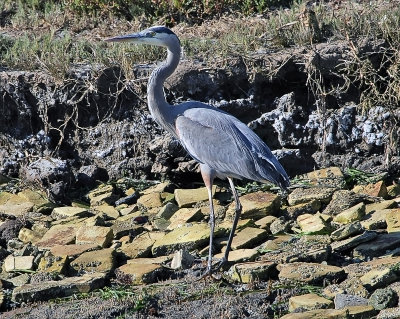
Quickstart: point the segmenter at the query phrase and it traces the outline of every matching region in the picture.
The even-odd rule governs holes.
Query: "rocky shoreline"
[[[332,167],[302,175],[286,197],[264,189],[242,194],[243,213],[234,238],[228,266],[222,272],[220,282],[231,283],[230,299],[239,290],[246,291],[264,305],[257,316],[244,315],[237,318],[263,318],[280,315],[284,318],[398,318],[400,311],[399,302],[400,188],[398,184],[386,185],[384,180],[377,178],[368,184],[357,185],[350,190],[339,167]],[[168,282],[194,282],[204,269],[209,235],[207,193],[204,188],[181,189],[168,182],[158,183],[145,189],[132,187],[126,179],[99,185],[84,196],[88,202],[72,201],[69,206],[55,205],[42,191],[26,189],[12,192],[11,182],[4,178],[0,187],[9,190],[0,192],[0,252],[2,261],[1,284],[1,303],[5,318],[11,318],[19,312],[27,318],[38,316],[47,306],[45,301],[81,294],[92,293],[113,285],[128,287],[159,287],[153,298],[170,289]],[[215,204],[217,215],[215,258],[222,257],[234,207],[227,188],[217,186],[215,190]],[[130,314],[134,318],[171,315],[173,301],[168,305],[160,301]],[[127,303],[116,312],[121,314],[134,307],[123,298],[114,302]],[[180,301],[188,307],[204,297],[197,297],[190,301]],[[240,312],[253,307],[242,303],[246,297],[241,297]],[[176,318],[183,314],[174,308]],[[104,305],[104,311],[111,311],[111,306]],[[310,287],[311,292],[305,294],[304,287]],[[92,313],[89,317],[103,317]],[[213,308],[216,316],[220,310]],[[212,284],[206,281],[200,285]]]

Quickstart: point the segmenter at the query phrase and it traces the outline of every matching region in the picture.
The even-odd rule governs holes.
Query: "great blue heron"
[[[232,178],[247,179],[262,182],[271,181],[285,190],[289,185],[289,179],[285,171],[268,147],[250,128],[230,114],[204,103],[196,101],[190,101],[175,105],[171,105],[166,101],[163,88],[164,81],[174,72],[178,65],[180,58],[181,48],[180,41],[174,32],[164,26],[154,26],[140,32],[106,39],[110,42],[129,42],[161,46],[167,48],[167,60],[153,71],[149,79],[147,90],[148,106],[151,114],[158,124],[178,140],[186,150],[200,165],[201,174],[208,192],[210,211],[210,236],[208,260],[206,274],[218,269],[227,262],[235,230],[241,213],[242,207]],[[213,237],[215,222],[212,188],[215,177],[228,179],[234,198],[236,207],[233,225],[228,238],[225,254],[216,268],[212,270],[212,259]]]

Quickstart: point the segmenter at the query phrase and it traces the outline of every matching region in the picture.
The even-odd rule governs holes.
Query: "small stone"
[[[400,209],[392,209],[391,211],[386,214],[385,218],[387,226],[387,232],[389,233],[396,232],[400,232]]]
[[[194,205],[199,202],[208,201],[208,192],[206,187],[202,187],[204,188],[190,189],[175,189],[174,193],[175,197],[175,199],[180,209],[181,208],[191,207]],[[213,186],[213,191],[212,189],[213,194],[214,194],[216,190],[216,186]]]
[[[114,204],[118,197],[114,194],[114,189],[112,185],[108,184],[102,184],[97,188],[91,191],[88,195],[88,197],[90,201],[90,205],[93,206],[98,206],[102,204],[110,204],[110,205]]]
[[[189,269],[193,264],[195,258],[186,250],[185,249],[181,249],[181,250],[175,252],[174,256],[171,262],[171,268],[174,269]]]
[[[269,231],[270,227],[270,225],[278,218],[274,216],[266,216],[256,221],[255,224],[257,226],[268,231]]]
[[[146,263],[140,264],[136,263],[134,264],[126,264],[121,266],[115,270],[116,278],[118,281],[124,284],[138,285],[148,283],[152,283],[156,282],[163,277],[164,268],[160,264]]]
[[[373,211],[362,218],[361,225],[366,229],[372,230],[379,229],[383,229],[387,227],[386,220],[386,215],[392,211],[392,209],[381,209],[383,210],[379,210]]]
[[[366,206],[366,210],[365,208],[366,214],[385,209],[397,208],[397,204],[396,201],[392,200],[384,200],[379,202],[368,204]]]
[[[362,227],[360,222],[358,221],[348,224],[347,224],[332,232],[330,236],[333,240],[337,241],[345,239],[351,236],[356,235],[362,232]]]
[[[39,271],[44,271],[59,274],[66,274],[68,258],[67,256],[53,256],[49,255],[51,256],[46,256],[42,257],[39,263],[38,268]]]
[[[289,194],[288,198],[288,202],[290,206],[297,205],[297,204],[306,203],[315,200],[317,200],[323,203],[329,203],[336,188],[328,187],[315,187],[313,188],[298,188]]]
[[[317,212],[318,212],[321,207],[321,201],[317,200],[311,200],[311,201],[287,207],[286,210],[287,213],[291,219],[294,219],[301,215],[306,214],[313,214]]]
[[[394,308],[390,308],[381,310],[377,316],[376,319],[396,319],[400,318],[400,307],[396,307]]]
[[[138,207],[135,203],[135,205],[133,205],[126,207],[120,208],[120,206],[116,208],[119,210],[121,216],[125,216],[136,212],[138,211]]]
[[[15,287],[18,287],[26,284],[29,283],[31,275],[27,273],[23,273],[25,274],[22,274],[7,280],[7,281],[12,283]]]
[[[382,255],[386,251],[391,249],[396,248],[400,245],[400,233],[396,233],[381,234],[377,236],[374,240],[367,243],[362,244],[356,247],[353,251],[353,256],[365,260],[374,257]]]
[[[332,199],[324,210],[324,214],[328,214],[329,215],[334,216],[345,210],[358,204],[364,201],[368,196],[363,194],[358,194],[348,190],[339,190],[334,192]]]
[[[367,306],[368,304],[368,300],[369,299],[358,296],[349,294],[337,293],[339,294],[336,294],[334,299],[335,309],[342,309],[351,306]]]
[[[5,258],[3,267],[6,272],[29,271],[34,269],[34,256],[14,256],[10,255]]]
[[[369,294],[368,290],[364,287],[361,281],[358,277],[348,277],[348,278],[341,282],[338,286],[342,289],[343,289],[343,293],[349,294],[357,296],[364,298],[368,298]]]
[[[148,194],[143,195],[138,199],[137,204],[140,206],[142,206],[147,209],[162,207],[162,202],[161,198],[160,193],[150,193]]]
[[[151,255],[151,249],[153,245],[157,240],[161,240],[165,236],[165,232],[146,232],[141,234],[140,234],[133,239],[132,243],[121,244],[123,245],[119,249],[125,256],[129,258],[150,257]]]
[[[378,310],[382,310],[386,308],[390,308],[396,306],[398,301],[398,297],[394,291],[390,288],[385,288],[381,289],[378,289],[373,292],[369,299],[369,304],[374,307],[374,309]]]
[[[354,187],[353,191],[356,193],[360,193],[375,197],[387,198],[387,189],[385,183],[382,181],[380,181],[374,184],[362,185],[358,185]]]
[[[322,283],[323,281],[327,281],[340,280],[344,278],[345,274],[344,270],[339,267],[314,263],[293,262],[288,264],[279,264],[277,268],[279,272],[278,278],[285,282],[299,283],[318,284]]]
[[[19,230],[18,239],[20,240],[24,243],[35,243],[41,239],[43,235],[39,233],[33,231],[27,228],[21,228],[20,232]]]
[[[375,269],[371,270],[364,275],[360,277],[360,279],[363,285],[369,290],[375,289],[380,287],[384,287],[395,281],[399,279],[399,277],[397,274],[396,269],[387,267],[386,267],[382,269]]]
[[[333,301],[327,299],[319,296],[316,294],[310,293],[308,294],[291,297],[289,300],[289,311],[292,312],[299,308],[307,310],[322,309],[333,308]]]
[[[259,254],[259,252],[255,249],[238,249],[236,250],[230,251],[227,264],[230,265],[240,263],[242,262],[253,261],[256,259]],[[216,260],[221,259],[223,258],[224,254],[224,252],[221,253],[213,255]]]
[[[270,226],[270,230],[271,234],[276,235],[282,233],[284,233],[288,231],[290,227],[290,221],[286,221],[283,217],[281,217],[272,222]]]
[[[91,215],[91,214],[86,208],[76,207],[57,207],[53,209],[51,216],[54,219],[62,219],[72,217],[78,217],[76,218],[85,217]]]
[[[335,309],[317,309],[315,310],[311,310],[299,313],[290,313],[281,317],[280,319],[348,319],[348,311],[344,309],[339,310]]]
[[[11,193],[5,192],[0,192],[0,212],[1,212],[7,215],[16,216],[16,217],[24,215],[32,211],[35,205],[31,202],[17,195]]]
[[[387,186],[387,192],[388,196],[394,198],[392,197],[396,197],[400,195],[400,184],[395,184],[393,185]]]
[[[343,174],[340,168],[338,167],[327,167],[329,168],[325,168],[318,170],[313,171],[306,174],[306,177],[312,185],[328,185],[334,187],[338,187],[342,188],[343,187],[345,183],[345,179]]]
[[[94,226],[87,226],[85,225],[80,227],[77,231],[76,236],[76,244],[96,244],[102,247],[109,247],[113,238],[113,232],[110,227]]]
[[[337,241],[331,244],[331,246],[332,250],[336,252],[345,251],[355,247],[360,244],[366,242],[368,242],[372,240],[378,236],[376,232],[367,231],[363,233],[362,234],[339,241]]]
[[[109,220],[113,220],[117,219],[120,215],[120,214],[117,209],[116,209],[112,206],[107,204],[103,204],[98,206],[93,207],[93,209],[97,212],[103,213],[106,218],[104,219]]]
[[[257,220],[262,218],[268,215],[273,215],[278,213],[280,205],[281,200],[280,196],[273,193],[267,192],[263,192],[259,191],[254,193],[246,194],[240,197],[240,201],[242,205],[241,219],[252,219]],[[233,216],[235,211],[235,204],[233,201],[229,206],[227,212],[227,216]]]
[[[179,208],[178,206],[173,203],[169,202],[163,206],[159,211],[156,216],[158,218],[163,218],[167,220],[171,218],[171,217]]]
[[[118,239],[124,236],[129,235],[132,237],[134,237],[143,232],[144,230],[143,226],[139,225],[136,224],[135,219],[137,217],[131,217],[127,220],[119,220],[115,221],[113,225],[111,227],[112,230],[114,235],[114,239]],[[128,217],[131,215],[126,215],[128,216],[122,216],[124,217]]]
[[[241,283],[247,283],[259,281],[266,281],[274,274],[276,264],[272,262],[266,261],[258,261],[256,262],[251,262],[239,263],[232,266],[229,270],[228,274],[232,279]]]
[[[329,230],[329,226],[321,215],[322,214],[313,214],[315,215],[308,214],[304,214],[297,217],[297,222],[303,232],[307,234],[323,234],[328,232]]]
[[[231,246],[233,250],[244,248],[252,248],[256,246],[256,245],[260,243],[268,237],[268,232],[265,230],[257,228],[247,227],[246,227],[235,235],[232,242],[232,246]]]
[[[12,301],[21,303],[22,302],[31,302],[44,301],[55,298],[56,295],[59,298],[65,297],[80,293],[87,293],[95,289],[104,288],[105,280],[104,274],[93,273],[91,274],[85,274],[80,277],[70,277],[57,281],[48,281],[39,283],[27,284],[14,288],[12,295]]]
[[[348,224],[352,222],[361,220],[361,219],[365,214],[365,205],[364,203],[360,203],[350,208],[349,208],[335,216],[333,220],[334,222],[342,224]]]
[[[96,251],[92,251],[86,252],[82,254],[74,260],[70,264],[73,269],[78,273],[102,272],[108,274],[114,269],[115,259],[115,252],[113,248],[107,248],[109,249],[104,249]]]
[[[171,224],[167,227],[168,230],[172,230],[189,222],[193,222],[200,221],[203,217],[203,215],[200,208],[181,208],[173,214],[169,220]]]
[[[334,299],[336,295],[345,293],[345,290],[337,284],[332,284],[330,285],[329,285],[323,289],[322,294],[325,297],[329,299]]]
[[[71,225],[55,225],[50,228],[38,242],[36,242],[36,246],[42,248],[50,248],[56,245],[65,245],[75,243],[76,234],[77,226]]]
[[[45,192],[41,191],[35,191],[28,189],[24,189],[16,195],[34,204],[33,209],[33,211],[43,214],[47,214],[48,213],[55,207],[54,203],[50,202]]]
[[[368,306],[362,305],[364,306],[349,306],[343,309],[348,312],[348,318],[359,319],[375,318],[377,311],[371,306],[366,305]]]

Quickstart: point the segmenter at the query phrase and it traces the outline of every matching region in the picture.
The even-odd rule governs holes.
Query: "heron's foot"
[[[224,257],[226,256],[222,257],[218,264],[217,263],[217,268],[216,266],[215,271],[219,271],[227,262],[227,259]]]
[[[213,267],[209,264],[208,263],[206,271],[202,274],[198,280],[204,279],[208,277],[209,277],[215,280],[221,280],[222,277],[221,274],[217,274],[223,266],[227,263],[227,259],[224,257]]]

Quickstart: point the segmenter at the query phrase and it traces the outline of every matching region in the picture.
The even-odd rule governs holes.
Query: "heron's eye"
[[[152,31],[151,31],[147,34],[151,37],[155,37],[156,36],[156,32]]]

